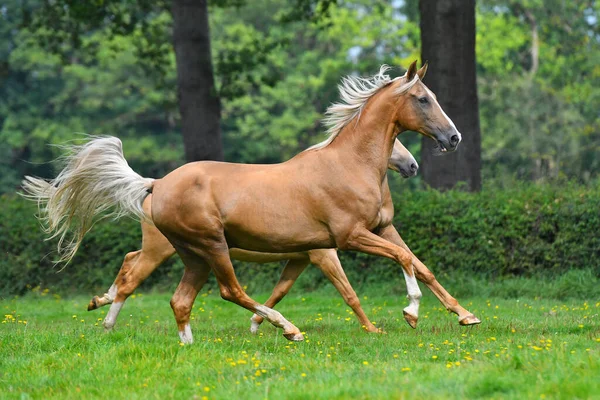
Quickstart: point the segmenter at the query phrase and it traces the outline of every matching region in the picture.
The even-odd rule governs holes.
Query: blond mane
[[[326,111],[323,123],[327,128],[328,135],[327,139],[308,148],[307,150],[323,148],[330,144],[337,136],[343,128],[356,118],[358,122],[363,109],[369,99],[385,87],[391,83],[406,76],[398,77],[393,79],[385,74],[391,67],[382,64],[378,73],[371,77],[365,78],[354,76],[346,76],[338,86],[341,102],[333,103]],[[412,87],[419,79],[416,74],[412,80],[401,85],[394,93],[400,95],[404,93]]]

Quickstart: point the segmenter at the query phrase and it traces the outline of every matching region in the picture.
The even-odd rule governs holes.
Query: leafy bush
[[[596,281],[600,275],[600,236],[597,231],[600,226],[600,180],[586,186],[573,184],[555,185],[520,184],[508,189],[485,188],[481,193],[422,191],[402,191],[394,194],[396,208],[395,225],[414,252],[433,271],[445,279],[449,276],[473,277],[477,285],[511,276],[553,276],[561,278],[564,285],[584,286],[570,270],[584,270],[588,280]],[[0,219],[0,297],[23,293],[33,287],[47,287],[64,292],[103,291],[112,283],[126,253],[140,248],[141,240],[139,224],[133,220],[105,221],[97,224],[88,235],[73,261],[61,271],[52,264],[55,241],[46,241],[35,216],[35,205],[14,195],[3,195]],[[394,285],[400,293],[404,288],[401,270],[388,260],[348,252],[341,254],[342,263],[352,283],[357,286]],[[270,291],[278,277],[279,265],[256,266],[248,263],[235,263],[240,281],[254,291]],[[178,284],[183,268],[181,261],[174,257],[156,271],[144,284],[144,288],[172,289]],[[315,268],[309,268],[297,284],[303,289],[316,289],[326,280]],[[521,293],[517,279],[511,288],[511,293]],[[569,287],[563,287],[558,294],[562,296]]]

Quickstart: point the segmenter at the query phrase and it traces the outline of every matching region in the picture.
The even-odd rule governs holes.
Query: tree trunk
[[[172,8],[174,26],[173,35],[177,69],[178,101],[182,120],[182,130],[186,161],[209,160],[223,160],[223,155],[220,125],[220,100],[215,88],[211,55],[207,0],[174,0]]]
[[[477,191],[481,189],[481,142],[476,81],[475,46],[475,0],[420,0],[419,6],[422,49],[422,60],[429,60],[430,66],[424,83],[436,94],[440,104],[462,134],[462,141],[455,153],[434,157],[432,151],[435,144],[432,139],[422,138],[422,174],[424,182],[432,187],[440,189],[450,189],[459,182],[466,182],[468,190]]]

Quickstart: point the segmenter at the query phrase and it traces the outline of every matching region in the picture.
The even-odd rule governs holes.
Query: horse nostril
[[[451,144],[454,145],[458,144],[459,140],[458,135],[452,135],[450,139]]]
[[[413,172],[417,171],[418,169],[418,165],[416,163],[412,163],[410,166],[410,170]]]

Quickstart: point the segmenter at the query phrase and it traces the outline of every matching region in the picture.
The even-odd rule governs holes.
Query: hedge
[[[432,190],[412,191],[397,191],[394,195],[396,210],[394,223],[412,251],[436,273],[470,275],[494,279],[507,276],[562,275],[571,269],[591,270],[595,280],[600,274],[600,180],[584,186],[572,183],[558,184],[517,184],[510,188],[486,188],[478,194],[459,191],[440,192]],[[0,249],[3,255],[0,260],[0,297],[21,294],[35,287],[48,288],[62,292],[103,291],[111,284],[126,252],[138,249],[141,242],[139,224],[133,220],[105,221],[98,223],[88,235],[73,261],[61,271],[53,263],[55,241],[46,241],[35,216],[35,205],[15,195],[2,195],[0,214]],[[347,273],[354,285],[383,284],[394,280],[402,288],[401,272],[390,261],[357,253],[345,252],[340,256]],[[241,282],[255,290],[269,290],[278,277],[279,264],[262,266],[236,262],[236,270]],[[183,266],[176,256],[153,274],[142,287],[163,289],[175,287],[181,277]],[[325,280],[313,267],[301,284],[310,288],[319,287]]]

